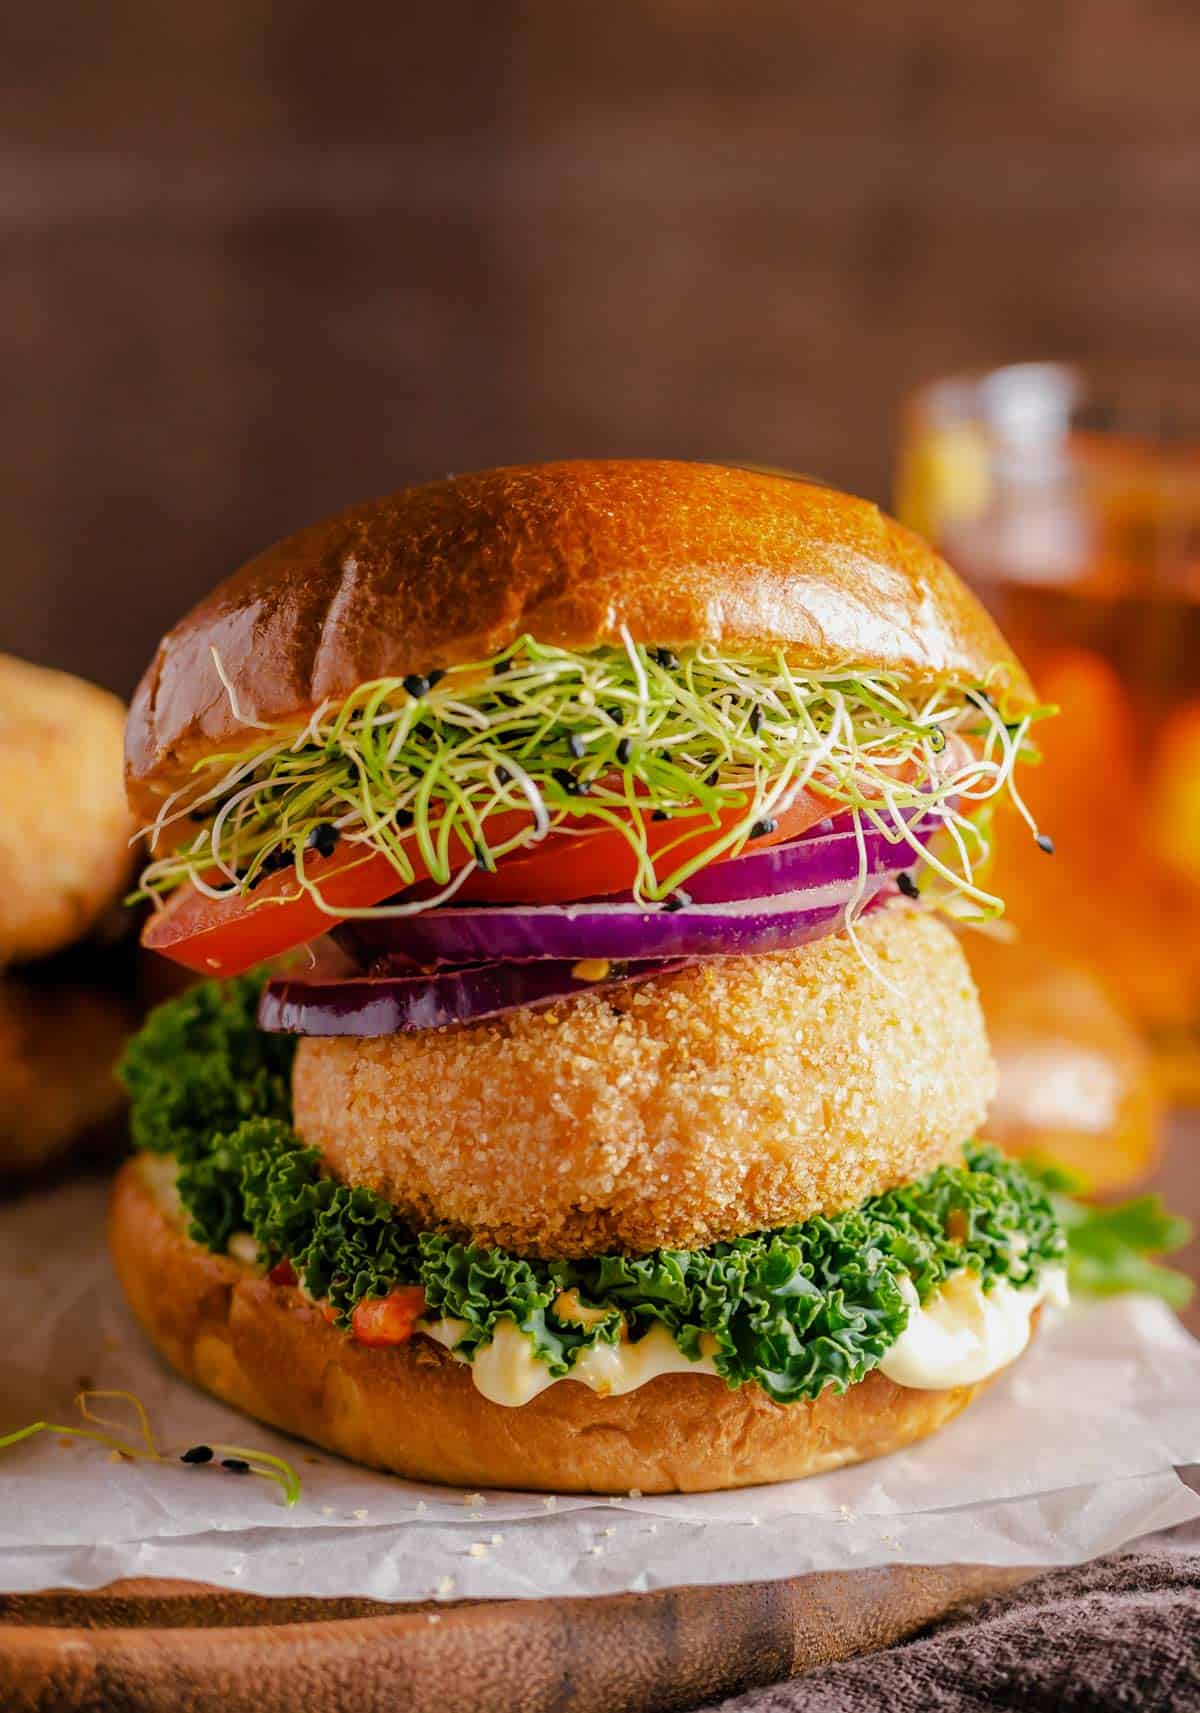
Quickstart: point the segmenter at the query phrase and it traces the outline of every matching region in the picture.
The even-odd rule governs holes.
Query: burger
[[[872,506],[819,485],[738,467],[614,460],[499,469],[409,489],[295,534],[236,572],[165,637],[133,700],[125,742],[128,800],[148,839],[146,946],[205,978],[154,1013],[124,1059],[137,1155],[121,1170],[110,1214],[114,1263],[137,1319],[181,1374],[255,1417],[363,1464],[438,1483],[614,1493],[712,1489],[802,1477],[908,1446],[944,1425],[1024,1350],[1045,1300],[1062,1292],[1064,1237],[1049,1198],[1023,1167],[972,1141],[993,1091],[993,1063],[953,921],[998,911],[985,883],[989,817],[1000,798],[1022,807],[1015,776],[1039,710],[1023,670],[982,608],[935,553]]]
[[[74,1152],[119,1146],[123,1097],[113,1070],[132,1022],[133,962],[116,949],[125,936],[119,901],[129,881],[131,823],[120,778],[124,704],[104,690],[71,675],[0,653],[0,792],[6,809],[0,825],[0,1177],[10,1183],[35,1176]],[[64,1069],[63,1040],[70,1042],[69,1065]]]

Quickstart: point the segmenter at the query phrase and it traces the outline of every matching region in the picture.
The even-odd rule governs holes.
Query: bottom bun
[[[494,1404],[476,1390],[469,1369],[423,1336],[390,1350],[362,1347],[336,1328],[295,1288],[277,1286],[229,1257],[215,1255],[192,1242],[147,1187],[136,1160],[125,1164],[116,1181],[110,1213],[110,1241],[117,1274],[137,1318],[163,1356],[188,1379],[256,1418],[352,1460],[406,1477],[461,1486],[605,1493],[703,1491],[795,1479],[883,1455],[931,1434],[959,1413],[987,1383],[942,1390],[904,1389],[876,1371],[841,1395],[827,1389],[816,1401],[778,1405],[754,1384],[733,1391],[712,1375],[669,1374],[623,1396],[603,1398],[578,1382],[563,1381],[516,1409]]]

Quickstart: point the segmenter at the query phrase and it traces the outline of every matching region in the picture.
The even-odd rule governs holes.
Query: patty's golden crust
[[[1016,698],[1031,699],[1029,683],[989,616],[935,552],[871,504],[815,484],[739,468],[652,460],[566,462],[491,470],[406,490],[344,512],[271,547],[232,576],[167,635],[134,695],[125,754],[131,805],[148,822],[162,797],[184,781],[197,757],[248,738],[242,718],[275,727],[301,722],[324,697],[343,698],[362,682],[480,659],[528,631],[543,642],[581,649],[620,642],[622,625],[639,641],[680,646],[707,641],[738,652],[781,645],[800,668],[892,669],[919,683],[976,683],[1004,663]],[[214,648],[232,688],[232,697],[215,669]]]
[[[342,1180],[371,1185],[416,1221],[548,1258],[673,1246],[688,1248],[848,1207],[954,1158],[981,1120],[993,1091],[993,1074],[975,991],[957,941],[943,923],[899,905],[866,917],[859,928],[866,961],[844,933],[795,951],[704,962],[674,975],[455,1030],[364,1040],[303,1040],[294,1072],[295,1126]]]
[[[69,1151],[75,1143],[119,1118],[125,1098],[113,1072],[131,1025],[130,1016],[115,995],[66,981],[52,985],[8,976],[0,979],[0,1177],[17,1177],[38,1171]]]
[[[899,1387],[876,1371],[841,1396],[827,1390],[816,1402],[779,1406],[753,1385],[732,1392],[714,1376],[667,1375],[621,1397],[601,1398],[576,1381],[555,1385],[521,1408],[506,1408],[483,1399],[464,1367],[422,1336],[391,1350],[364,1348],[331,1326],[298,1290],[276,1287],[229,1258],[215,1256],[190,1241],[152,1197],[134,1160],[121,1168],[110,1214],[110,1241],[116,1270],[136,1317],[164,1357],[187,1378],[258,1419],[354,1460],[407,1477],[464,1486],[608,1493],[698,1491],[793,1479],[882,1455],[925,1437],[960,1413],[982,1386],[920,1391]]]
[[[0,956],[0,966],[52,954],[85,934],[121,893],[132,867],[128,843],[132,828],[122,783],[123,706],[117,698],[77,678],[0,654]]]

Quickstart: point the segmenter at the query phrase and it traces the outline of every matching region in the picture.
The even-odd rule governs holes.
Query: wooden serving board
[[[894,1643],[958,1607],[1026,1580],[1033,1570],[974,1566],[888,1567],[786,1580],[579,1599],[385,1605],[367,1600],[258,1597],[180,1581],[122,1581],[90,1593],[60,1592],[0,1596],[0,1707],[9,1713],[342,1713],[447,1713],[460,1708],[482,1713],[641,1713],[685,1708]]]

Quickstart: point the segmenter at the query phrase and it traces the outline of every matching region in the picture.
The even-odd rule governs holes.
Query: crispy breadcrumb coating
[[[435,1226],[545,1257],[698,1245],[848,1207],[954,1158],[982,1119],[995,1084],[978,1002],[959,944],[947,926],[908,907],[894,906],[865,918],[859,930],[866,961],[844,932],[794,951],[697,963],[678,974],[459,1029],[375,1039],[307,1039],[300,1042],[294,1080],[296,1126],[344,1181],[368,1183],[423,1226]]]

